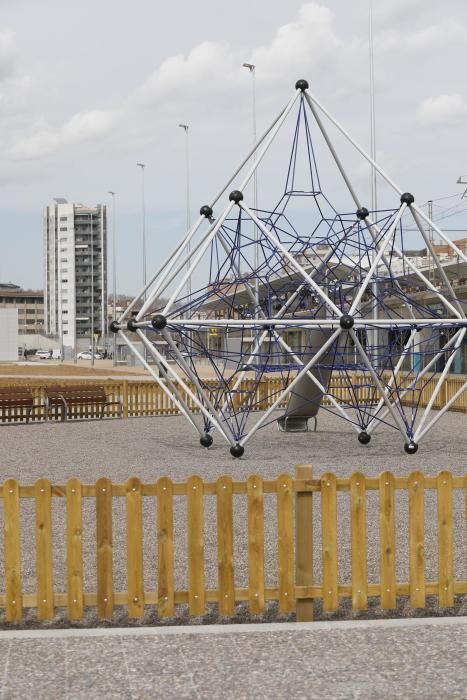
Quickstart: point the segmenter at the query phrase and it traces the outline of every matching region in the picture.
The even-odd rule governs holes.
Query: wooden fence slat
[[[367,563],[366,530],[366,492],[365,477],[362,473],[356,472],[350,478],[350,506],[351,528],[351,561],[352,583],[352,609],[362,610],[367,608],[368,589],[367,586]]]
[[[162,476],[157,482],[157,530],[158,552],[158,612],[160,616],[170,616],[174,614],[174,565],[173,542],[173,485],[171,479]]]
[[[127,547],[128,594],[128,615],[132,618],[141,618],[144,614],[144,584],[142,506],[142,488],[140,479],[133,477],[128,479],[125,486],[126,490]]]
[[[216,481],[218,557],[219,601],[219,613],[222,615],[233,615],[235,604],[234,569],[233,556],[233,498],[232,479],[228,476],[222,476]]]
[[[383,472],[379,478],[379,516],[380,538],[380,559],[381,607],[384,609],[392,609],[396,607],[396,580],[395,535],[395,480],[394,475],[390,472]]]
[[[35,484],[36,525],[35,529],[36,535],[36,569],[38,606],[38,619],[52,619],[54,612],[53,587],[52,533],[51,496],[51,485],[49,479],[38,479]]]
[[[81,620],[83,615],[83,556],[82,491],[81,482],[75,478],[70,478],[66,485],[66,508],[67,530],[67,596],[68,618],[72,620]]]
[[[20,621],[22,617],[22,597],[21,564],[20,517],[20,508],[19,485],[15,479],[7,479],[3,484],[4,538],[5,595],[6,599],[6,621]]]
[[[113,547],[112,524],[112,484],[109,478],[101,478],[96,483],[96,524],[97,546],[97,607],[98,617],[110,619],[113,614],[114,597],[113,592]]]
[[[187,481],[187,523],[188,529],[187,533],[188,543],[188,592],[190,615],[203,615],[205,611],[204,535],[204,509],[203,480],[198,476],[191,476]]]
[[[247,481],[248,534],[249,609],[252,614],[258,614],[263,611],[264,607],[264,513],[263,490],[263,481],[261,477],[257,475],[251,475]]]
[[[448,607],[454,605],[454,592],[453,585],[454,581],[453,546],[453,495],[452,474],[447,471],[441,471],[437,477],[438,494],[437,505],[438,527],[438,571],[439,593],[439,607]]]
[[[425,562],[424,539],[424,475],[419,470],[411,473],[408,480],[409,498],[409,572],[410,594],[410,605],[414,608],[421,608],[425,606]]]
[[[338,606],[338,570],[337,547],[337,503],[336,478],[334,474],[330,473],[326,473],[321,478],[321,502],[322,536],[323,580],[323,610],[328,612],[337,610]]]
[[[294,610],[295,606],[294,583],[294,560],[293,515],[293,478],[288,474],[281,474],[277,480],[277,511],[278,533],[278,570],[279,592],[279,612],[290,612]]]
[[[296,555],[296,586],[313,586],[313,492],[300,492],[296,494],[295,527]],[[296,621],[313,621],[313,599],[297,599],[296,606]],[[312,467],[308,465],[301,465],[296,467],[296,478],[312,481]]]

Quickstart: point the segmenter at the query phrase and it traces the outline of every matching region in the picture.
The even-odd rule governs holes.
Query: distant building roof
[[[0,288],[2,289],[19,290],[21,287],[18,285],[11,283],[12,282],[6,283],[1,283],[0,281]]]

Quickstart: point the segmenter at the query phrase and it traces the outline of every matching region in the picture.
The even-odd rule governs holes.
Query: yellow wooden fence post
[[[36,559],[37,593],[38,598],[37,607],[39,619],[51,619],[54,613],[53,578],[52,539],[51,485],[48,479],[38,479],[35,484],[36,524]]]
[[[109,619],[113,614],[113,554],[112,519],[112,484],[109,478],[101,478],[96,483],[96,527],[97,549],[97,605],[98,617]]]
[[[128,390],[128,380],[124,380],[123,382],[122,393],[123,415],[124,418],[128,418],[128,397],[129,399]]]
[[[311,490],[306,492],[297,492],[296,499],[295,517],[296,521],[295,529],[296,551],[296,586],[312,586],[313,582],[313,494]],[[298,598],[296,606],[296,621],[313,621],[313,598]],[[308,465],[298,465],[296,469],[296,479],[312,481],[312,467]]]
[[[257,614],[263,611],[264,607],[264,512],[263,489],[263,481],[261,477],[257,475],[253,475],[248,478],[247,484],[248,530],[248,561],[249,583],[248,589],[249,595],[249,609],[252,614]]]
[[[21,550],[20,527],[20,507],[19,486],[17,481],[13,479],[7,479],[3,485],[4,534],[4,551],[6,615],[7,621],[19,621],[22,617],[22,595],[21,572]]]

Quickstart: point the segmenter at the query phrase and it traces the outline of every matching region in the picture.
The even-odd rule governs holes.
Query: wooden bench
[[[79,385],[60,385],[48,386],[44,388],[46,412],[46,420],[48,420],[51,409],[60,409],[62,421],[70,418],[73,407],[78,406],[96,406],[100,407],[100,412],[99,419],[103,418],[105,411],[108,406],[119,405],[119,415],[121,418],[122,412],[122,400],[110,401],[106,394],[104,386],[98,385],[81,384]]]
[[[26,422],[29,422],[32,411],[40,408],[44,408],[44,404],[35,404],[34,397],[30,388],[26,386],[11,386],[9,387],[0,387],[0,420],[3,422],[15,422],[19,419],[26,417]]]

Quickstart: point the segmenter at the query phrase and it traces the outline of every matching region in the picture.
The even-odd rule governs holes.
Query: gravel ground
[[[284,471],[293,473],[296,464],[312,463],[316,478],[328,469],[343,477],[360,470],[370,477],[388,469],[401,476],[419,468],[428,476],[447,468],[455,474],[465,474],[467,458],[467,416],[453,412],[444,417],[422,443],[416,455],[406,456],[399,434],[389,428],[377,433],[369,446],[361,446],[350,428],[329,414],[320,415],[318,433],[290,434],[279,433],[273,424],[256,434],[241,460],[232,459],[225,444],[218,439],[210,450],[202,449],[184,418],[166,417],[81,422],[64,424],[11,425],[1,427],[2,446],[1,481],[12,476],[24,484],[32,484],[38,477],[47,477],[54,483],[63,483],[72,475],[89,484],[106,475],[118,484],[131,476],[138,476],[145,482],[153,482],[161,475],[168,475],[175,481],[184,481],[190,474],[198,474],[206,480],[214,480],[222,474],[229,474],[238,480],[256,472],[266,478],[274,478]],[[235,582],[238,587],[247,586],[246,498],[237,495],[234,500]],[[32,501],[24,501],[22,507],[23,586],[26,593],[35,591],[34,511]],[[114,590],[126,591],[125,499],[114,499]],[[144,544],[145,590],[156,590],[155,500],[144,498]],[[275,496],[268,494],[265,498],[265,532],[266,586],[277,584],[277,526]],[[178,590],[187,588],[185,497],[176,497],[174,507],[175,531],[175,583]],[[65,591],[65,504],[63,499],[53,499],[55,591]],[[457,579],[467,579],[467,551],[465,494],[456,489],[454,505],[455,531],[455,571]],[[348,494],[338,493],[338,519],[339,575],[341,584],[350,582],[350,538]],[[215,498],[207,496],[205,502],[206,587],[217,587],[217,555]],[[378,582],[379,555],[377,493],[370,491],[367,495],[367,524],[368,577],[370,582]],[[85,499],[83,511],[84,527],[85,591],[95,590],[95,513],[92,499]],[[400,581],[408,581],[407,534],[408,501],[406,492],[396,492],[397,574]],[[160,620],[149,605],[141,622],[129,621],[123,609],[116,609],[113,624],[158,624],[222,622],[214,605],[204,619],[189,618],[185,606],[179,606],[176,619]],[[426,538],[426,579],[437,579],[436,542],[436,500],[433,492],[427,490],[425,516]],[[459,596],[453,609],[438,611],[435,600],[428,600],[427,608],[421,611],[411,611],[405,598],[399,600],[397,609],[383,615],[467,615],[467,601]],[[262,617],[251,618],[245,605],[238,604],[233,621],[239,622],[290,619],[294,616],[278,616],[276,604],[270,603]],[[315,582],[321,581],[320,512],[318,497],[314,507]],[[346,598],[335,617],[381,617],[377,599],[369,599],[369,611],[353,613]],[[88,610],[83,625],[99,624],[93,611]],[[58,610],[52,626],[66,625],[63,610]],[[23,626],[36,626],[35,613],[29,611]],[[316,619],[329,619],[322,611],[317,601]]]

